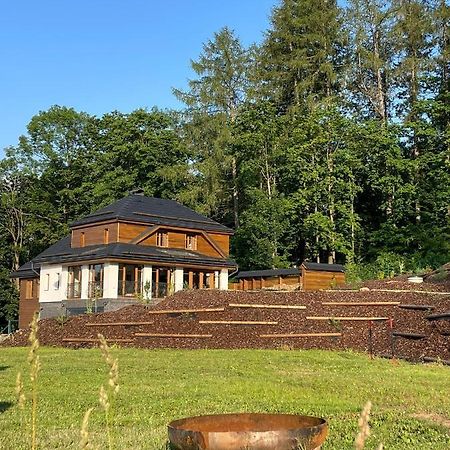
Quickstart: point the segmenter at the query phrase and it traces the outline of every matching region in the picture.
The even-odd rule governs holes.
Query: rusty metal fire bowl
[[[244,449],[261,450],[311,450],[318,449],[325,440],[328,433],[328,428],[326,420],[316,417],[287,414],[263,414],[244,413],[238,414],[209,415],[179,419],[171,422],[168,426],[169,440],[172,448],[179,450],[240,450]]]

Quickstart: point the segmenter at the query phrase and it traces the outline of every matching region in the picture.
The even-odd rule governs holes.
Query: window
[[[54,286],[55,290],[59,290],[60,284],[60,273],[56,273],[56,279],[55,284]]]
[[[85,245],[85,233],[83,232],[81,232],[80,237],[80,247],[84,247]]]
[[[94,264],[89,266],[89,292],[88,294],[90,298],[101,298],[103,294],[103,271],[104,267],[103,264]]]
[[[104,244],[108,244],[109,242],[109,230],[110,229],[106,228],[104,230]]]
[[[160,247],[168,247],[168,233],[166,232],[157,232],[156,241],[156,245]]]
[[[187,249],[192,250],[196,250],[197,248],[197,236],[193,234],[186,234],[185,247]]]
[[[47,291],[49,290],[50,282],[50,274],[45,274],[44,285],[44,290]]]
[[[81,283],[82,275],[81,266],[69,266],[68,269],[68,282],[67,297],[70,299],[77,298],[81,298]]]
[[[30,299],[33,298],[33,281],[31,280],[26,280],[25,293],[25,297],[26,299]]]
[[[139,265],[121,264],[119,265],[118,284],[118,292],[119,296],[126,297],[128,296],[133,297],[142,292],[142,276],[143,266]]]

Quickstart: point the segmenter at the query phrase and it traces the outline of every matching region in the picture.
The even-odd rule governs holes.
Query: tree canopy
[[[178,111],[140,109],[127,114],[115,110],[100,117],[59,105],[35,114],[15,146],[8,148],[0,166],[0,321],[14,317],[17,307],[17,293],[7,274],[67,233],[69,222],[124,196],[134,188],[143,188],[146,195],[174,199],[235,229],[231,252],[241,269],[288,267],[306,260],[353,264],[376,263],[387,271],[435,267],[450,260],[450,148],[449,7],[444,0],[349,0],[343,7],[333,0],[281,0],[273,10],[269,27],[261,44],[246,48],[230,28],[219,30],[204,44],[202,52],[191,61],[194,76],[184,89],[174,89],[174,93],[186,106]]]

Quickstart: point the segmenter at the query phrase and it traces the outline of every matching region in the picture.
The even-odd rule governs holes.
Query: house
[[[146,197],[137,192],[70,224],[71,234],[53,245],[10,275],[20,281],[19,324],[21,328],[28,326],[35,312],[39,311],[42,318],[85,312],[87,308],[100,312],[114,310],[142,299],[162,298],[168,294],[185,289],[217,289],[226,290],[228,286],[228,273],[237,269],[236,263],[229,259],[229,238],[233,234],[232,230],[172,200]]]
[[[235,278],[239,283],[230,284],[234,289],[245,290],[258,290],[262,289],[281,290],[298,290],[311,291],[324,289],[345,284],[345,271],[344,266],[336,264],[326,264],[305,262],[298,268],[260,270],[239,272]]]

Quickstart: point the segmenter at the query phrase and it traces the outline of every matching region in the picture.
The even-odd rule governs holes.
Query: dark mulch
[[[396,337],[394,345],[395,356],[418,361],[424,357],[432,357],[450,360],[450,321],[429,322],[425,317],[431,313],[427,311],[402,309],[394,306],[324,306],[321,302],[340,301],[396,301],[411,305],[434,305],[433,314],[450,311],[450,295],[435,295],[406,292],[345,291],[327,292],[254,292],[182,291],[151,307],[139,305],[126,307],[114,312],[70,317],[64,325],[53,319],[40,320],[39,339],[42,345],[55,346],[65,346],[75,348],[93,346],[87,343],[63,343],[62,338],[96,338],[99,332],[111,339],[133,338],[133,343],[119,345],[146,348],[223,348],[227,349],[246,348],[308,348],[369,350],[369,322],[323,321],[306,320],[306,316],[379,316],[393,318],[393,331],[427,335],[422,341]],[[389,322],[372,322],[372,349],[376,355],[391,355],[393,342]],[[227,307],[229,303],[248,303],[306,305],[306,310],[239,309]],[[148,312],[157,309],[188,309],[226,306],[225,312],[153,315]],[[259,334],[307,333],[312,332],[341,332],[343,337],[271,338],[260,338]],[[277,321],[279,325],[234,325],[200,324],[198,320],[218,320]],[[183,334],[212,334],[212,338],[162,338],[134,337],[135,332]],[[92,327],[84,326],[90,322],[127,322],[131,321],[154,321],[151,325],[138,326]],[[28,330],[23,330],[14,334],[2,345],[17,346],[27,345]]]

